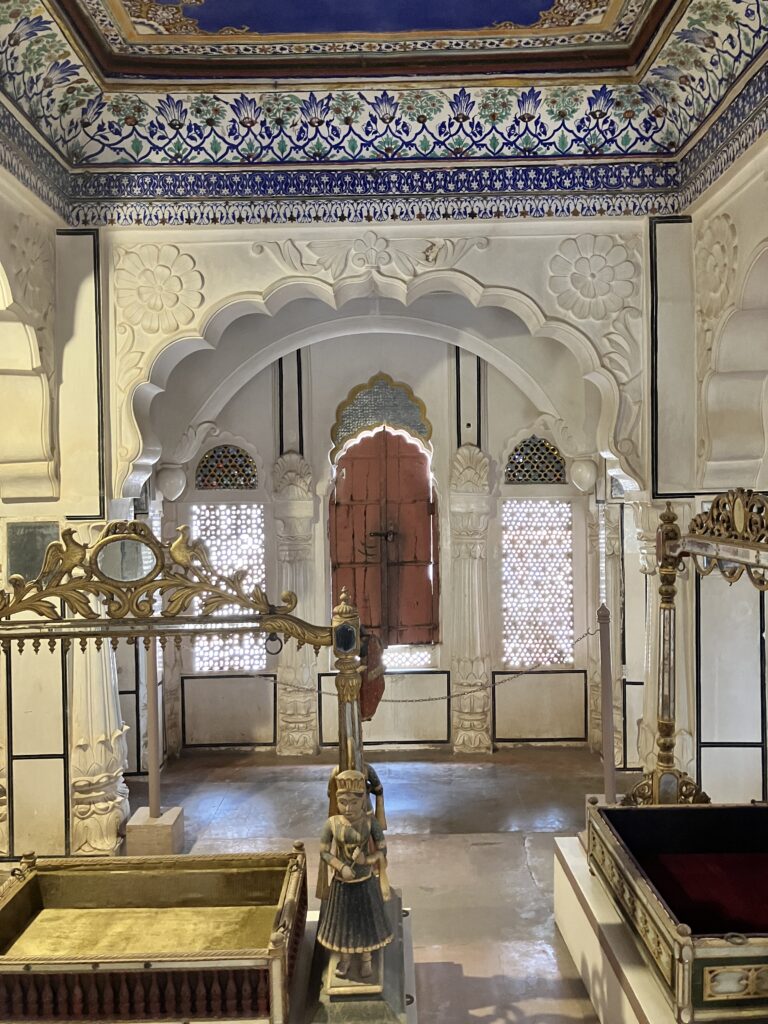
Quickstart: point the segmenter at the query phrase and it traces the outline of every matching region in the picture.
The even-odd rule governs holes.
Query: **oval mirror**
[[[139,581],[150,575],[157,565],[156,556],[150,547],[140,541],[129,539],[116,539],[107,543],[98,551],[97,564],[101,574],[111,580],[127,583]]]

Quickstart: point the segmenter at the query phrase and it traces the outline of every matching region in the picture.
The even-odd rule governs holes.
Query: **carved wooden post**
[[[490,499],[488,479],[489,459],[480,449],[472,445],[464,445],[455,453],[451,473],[450,516],[453,559],[451,589],[452,605],[451,628],[452,658],[452,731],[454,750],[476,753],[486,753],[492,750],[491,730],[490,669],[487,599],[487,536],[490,513]]]
[[[297,452],[287,452],[276,461],[273,471],[273,486],[275,497],[273,512],[277,535],[278,585],[281,592],[290,591],[296,594],[304,618],[313,618],[310,612],[313,596],[313,527],[315,510],[312,489],[311,467]],[[316,753],[318,745],[317,724],[317,698],[313,683],[314,661],[310,647],[297,648],[296,643],[285,644],[279,656],[277,672],[277,753],[285,756]]]
[[[680,556],[672,550],[681,536],[672,504],[668,503],[661,514],[656,536],[660,602],[659,609],[658,660],[657,747],[656,765],[633,789],[623,802],[630,804],[667,804],[709,802],[709,799],[686,773],[675,767],[676,665],[676,615],[675,608],[676,580],[680,564]]]
[[[333,647],[337,672],[336,685],[338,696],[339,738],[339,771],[354,770],[364,772],[361,716],[359,698],[361,682],[359,653],[360,649],[360,622],[357,610],[351,603],[346,588],[342,588],[339,605],[334,608],[332,621]]]

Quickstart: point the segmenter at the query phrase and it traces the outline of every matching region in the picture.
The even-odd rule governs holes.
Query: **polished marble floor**
[[[577,972],[554,925],[552,909],[553,841],[556,835],[573,834],[583,827],[585,794],[602,789],[600,760],[580,747],[509,748],[487,758],[468,759],[433,750],[368,752],[385,786],[391,882],[400,888],[412,914],[420,1024],[567,1024],[596,1021]],[[325,791],[332,754],[299,761],[239,750],[190,751],[163,771],[163,806],[182,804],[185,813],[187,850],[201,853],[287,848],[294,839],[303,839],[308,847],[310,880],[316,873],[315,847],[326,814]],[[130,779],[132,811],[146,801],[146,782]]]

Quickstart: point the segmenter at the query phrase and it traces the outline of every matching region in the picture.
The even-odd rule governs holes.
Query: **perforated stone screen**
[[[505,472],[505,482],[515,484],[546,483],[566,483],[565,462],[557,447],[546,439],[531,435],[516,446],[509,456]]]
[[[502,503],[502,597],[503,653],[505,663],[512,668],[536,665],[568,665],[573,663],[573,576],[572,565],[573,543],[572,509],[569,502],[549,500],[507,500]]]
[[[408,645],[394,645],[385,649],[383,653],[383,663],[387,671],[427,668],[433,667],[434,661],[433,648],[428,646]]]
[[[203,540],[207,547],[214,570],[228,575],[239,569],[249,568],[246,586],[266,586],[264,508],[259,504],[217,504],[192,505],[191,530],[193,537]],[[231,672],[250,673],[263,670],[266,666],[265,638],[261,635],[226,638],[206,637],[197,640],[194,647],[194,672]],[[220,614],[236,613],[237,609],[229,606],[221,610]]]

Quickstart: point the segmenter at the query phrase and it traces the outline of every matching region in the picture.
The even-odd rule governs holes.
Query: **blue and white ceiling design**
[[[554,76],[530,75],[493,81],[472,76],[447,83],[407,79],[375,80],[309,87],[282,80],[277,88],[241,82],[104,82],[42,0],[0,0],[0,76],[7,109],[0,118],[0,160],[77,223],[197,223],[348,219],[402,219],[675,212],[744,149],[764,121],[768,92],[764,67],[768,34],[768,0],[693,0],[641,72],[631,67],[621,75]],[[148,11],[163,5],[137,0]],[[43,144],[28,137],[31,127]]]

